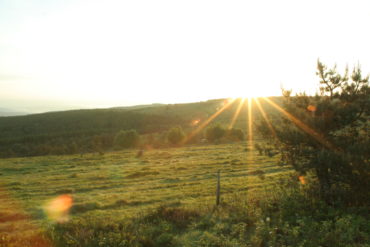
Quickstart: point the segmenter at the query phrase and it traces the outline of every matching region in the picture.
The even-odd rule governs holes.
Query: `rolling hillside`
[[[134,129],[141,135],[154,134],[159,135],[174,126],[180,126],[188,133],[197,127],[191,124],[196,119],[201,123],[205,121],[221,108],[225,103],[226,99],[219,99],[202,102],[183,104],[173,104],[165,105],[157,104],[141,106],[108,108],[107,109],[76,110],[57,112],[52,112],[22,116],[6,117],[0,117],[0,154],[2,157],[23,156],[31,156],[49,154],[61,154],[93,151],[98,142],[100,146],[111,147],[115,135],[118,131]],[[229,125],[234,114],[238,107],[240,100],[236,100],[233,104],[220,114],[213,122],[218,123],[225,126]],[[245,105],[241,108],[241,112],[235,124],[236,128],[246,129],[247,108]],[[263,101],[260,101],[263,107],[271,116],[277,113]],[[254,107],[253,109],[255,120],[259,118],[258,108]],[[273,99],[278,102],[279,98]]]

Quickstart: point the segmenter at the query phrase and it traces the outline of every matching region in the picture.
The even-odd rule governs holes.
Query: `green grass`
[[[42,208],[46,202],[62,194],[71,194],[74,202],[70,213],[72,218],[85,217],[103,217],[118,221],[136,216],[150,209],[154,209],[163,204],[189,206],[200,205],[208,203],[212,204],[215,199],[216,179],[217,170],[221,171],[221,187],[222,198],[231,193],[237,192],[254,191],[269,186],[270,177],[284,174],[288,172],[287,168],[277,166],[277,158],[270,158],[258,155],[258,153],[247,148],[247,143],[236,143],[230,144],[195,146],[145,151],[142,157],[136,158],[137,150],[130,150],[108,153],[104,155],[94,154],[58,156],[47,156],[28,158],[20,158],[2,159],[0,164],[0,175],[3,188],[27,215],[31,215],[31,219],[38,224],[48,223]],[[265,173],[262,179],[260,172]]]
[[[76,205],[95,203],[100,206],[84,212],[98,210],[102,207],[104,212],[94,212],[101,214],[116,215],[120,218],[128,216],[143,209],[155,207],[162,203],[171,203],[192,204],[214,199],[217,170],[221,171],[222,194],[268,186],[269,177],[288,172],[286,168],[277,166],[277,158],[269,158],[259,155],[253,151],[245,151],[246,143],[233,144],[199,146],[145,151],[143,157],[137,159],[135,150],[108,153],[104,155],[95,154],[63,156],[48,156],[29,158],[15,158],[1,160],[0,170],[2,183],[12,195],[23,204],[26,210],[31,213],[39,210],[46,201],[60,194],[72,194]],[[124,200],[128,203],[121,207],[117,202]],[[265,173],[266,179],[261,179],[259,171]],[[76,216],[83,214],[76,212]]]
[[[301,185],[292,170],[278,165],[278,157],[268,157],[260,155],[245,143],[195,146],[152,150],[145,151],[142,157],[136,158],[137,150],[128,150],[108,153],[104,155],[94,154],[77,155],[3,159],[0,164],[0,247],[24,246],[53,247],[79,246],[83,247],[114,246],[213,246],[368,246],[370,235],[368,208],[337,208],[326,204],[317,197],[317,189],[314,178],[307,177],[307,185]],[[46,217],[43,208],[47,202],[62,194],[70,194],[73,198],[73,205],[69,213],[69,222],[56,223]],[[215,208],[216,173],[221,170],[221,205]]]

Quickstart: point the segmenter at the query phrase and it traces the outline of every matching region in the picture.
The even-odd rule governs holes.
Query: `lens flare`
[[[299,128],[312,137],[318,142],[329,149],[336,151],[340,151],[334,145],[324,138],[324,136],[308,126],[301,121],[297,118],[282,108],[274,102],[271,100],[267,98],[262,98],[280,112],[291,121]]]
[[[192,126],[196,126],[200,123],[200,119],[195,119],[197,120],[193,120],[191,123]]]
[[[64,222],[68,221],[69,210],[72,206],[73,200],[71,196],[67,194],[63,195],[61,195],[48,202],[44,207],[45,212],[50,220],[57,222]]]
[[[253,148],[253,133],[252,124],[253,120],[252,115],[252,99],[250,98],[248,98],[248,114],[247,112],[248,116],[248,140],[251,147]]]
[[[298,178],[301,183],[301,184],[305,185],[306,183],[305,177],[303,176],[299,176]]]
[[[271,122],[267,116],[266,112],[265,111],[257,98],[254,99],[254,100],[257,106],[257,107],[259,110],[266,123],[272,134],[277,141],[279,141],[277,137],[277,135],[275,130],[271,123]]]
[[[181,143],[181,144],[185,144],[186,143],[203,129],[212,121],[225,110],[236,100],[234,99],[228,99],[223,102],[223,106],[219,109],[210,117],[200,125],[199,125],[197,129],[190,133]]]
[[[311,112],[315,112],[316,111],[316,107],[312,105],[309,105],[307,108],[307,110]]]
[[[227,105],[235,101],[237,99],[235,98],[227,98],[229,99],[225,99],[223,102],[223,105]]]
[[[243,99],[240,99],[240,102],[238,107],[234,114],[230,124],[228,127],[228,129],[232,129],[238,117],[244,102],[245,98],[241,98]]]

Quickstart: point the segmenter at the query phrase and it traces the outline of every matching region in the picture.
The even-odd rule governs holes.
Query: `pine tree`
[[[291,91],[282,90],[284,101],[282,109],[284,117],[280,122],[275,124],[276,144],[281,154],[282,162],[290,165],[302,175],[312,171],[318,182],[320,194],[329,202],[340,201],[352,204],[363,204],[369,202],[370,192],[370,99],[369,76],[363,76],[359,65],[354,67],[349,76],[348,66],[343,75],[337,72],[336,66],[330,69],[318,60],[317,67],[317,74],[320,79],[320,92],[313,96],[309,96],[303,93],[291,97]],[[266,138],[271,137],[267,124],[262,124],[259,128]]]

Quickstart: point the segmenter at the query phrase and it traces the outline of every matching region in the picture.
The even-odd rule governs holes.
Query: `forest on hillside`
[[[173,128],[180,127],[187,135],[205,121],[224,105],[227,99],[220,99],[203,102],[183,104],[157,105],[120,108],[77,110],[10,117],[0,117],[0,157],[11,157],[34,156],[54,154],[58,155],[67,154],[93,152],[102,152],[114,149],[121,148],[115,144],[115,139],[120,131],[135,130],[140,137],[140,141],[129,147],[142,147],[146,146],[159,147],[167,146],[171,144],[167,139],[168,131]],[[241,99],[238,99],[211,122],[215,125],[219,124],[223,128],[227,128]],[[247,110],[244,106],[234,128],[242,129],[246,135]],[[205,130],[188,142],[193,143],[198,143],[205,138]],[[272,117],[277,114],[268,104],[262,104]],[[258,116],[258,109],[253,109],[254,115]],[[280,102],[280,98],[276,97],[272,100]]]

